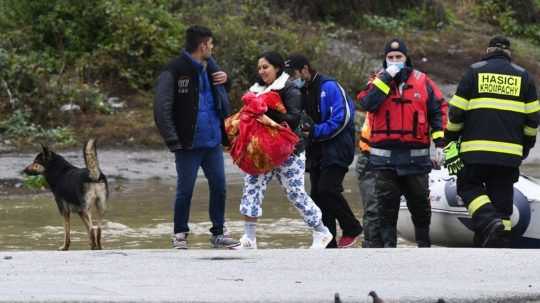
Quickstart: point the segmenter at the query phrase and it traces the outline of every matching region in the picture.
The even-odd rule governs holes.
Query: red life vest
[[[433,91],[433,95],[435,99],[439,102],[441,110],[442,116],[442,126],[443,130],[446,130],[447,126],[448,116],[448,103],[445,99],[444,95],[440,89],[435,83],[433,80],[426,76],[427,81],[428,83],[431,87]]]
[[[429,146],[430,142],[428,114],[428,95],[427,84],[429,80],[425,74],[414,69],[409,76],[406,82],[401,84],[399,89],[392,82],[390,93],[376,112],[372,115],[371,124],[371,143],[374,147],[379,143],[391,141],[405,143],[406,145],[421,146]]]

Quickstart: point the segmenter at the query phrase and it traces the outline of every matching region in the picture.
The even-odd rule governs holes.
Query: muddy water
[[[148,180],[133,182],[113,182],[111,186],[113,190],[104,224],[104,245],[106,249],[157,248],[169,248],[172,229],[172,203],[174,195],[174,185],[171,181]],[[51,194],[32,195],[3,198],[0,202],[0,250],[55,249],[60,246],[63,238],[63,219],[59,215]],[[257,225],[258,243],[261,248],[285,248],[306,247],[310,245],[311,234],[293,207],[289,204],[277,182],[273,181],[267,192],[263,207],[263,216]],[[194,248],[209,248],[209,229],[211,225],[208,218],[208,187],[204,178],[200,178],[194,192],[191,211],[189,245]],[[226,216],[228,230],[236,237],[241,237],[243,230],[243,222],[238,210],[242,187],[241,176],[234,175],[228,178],[228,192]],[[80,219],[77,215],[72,215],[72,249],[88,249],[87,236]],[[360,217],[361,211],[359,207],[358,192],[354,173],[349,173],[345,185],[345,194],[351,203],[356,214]]]
[[[105,151],[100,156],[103,170],[112,177],[111,187],[112,191],[104,223],[104,249],[157,248],[169,248],[172,229],[172,203],[174,195],[174,164],[169,153],[164,152],[156,153],[150,152],[136,153]],[[38,249],[53,250],[60,246],[63,238],[63,219],[58,213],[51,193],[34,195],[0,196],[0,250],[25,250]],[[296,248],[310,246],[311,234],[294,208],[290,205],[275,179],[268,188],[263,207],[263,216],[260,220],[257,229],[259,248]],[[189,245],[193,248],[210,248],[208,231],[211,225],[208,219],[208,187],[205,179],[200,175],[194,192],[191,212]],[[227,157],[226,164],[228,191],[226,216],[228,230],[237,238],[241,236],[243,229],[243,221],[238,211],[238,207],[242,189],[242,175]],[[356,178],[353,172],[349,172],[344,181],[345,195],[359,219],[362,214]],[[72,249],[88,249],[87,236],[80,219],[77,215],[72,215]],[[3,174],[13,172],[16,167],[22,167],[31,161],[33,155],[2,155],[0,159],[0,166],[6,168],[13,167],[13,170],[5,169]],[[540,177],[539,160],[523,167],[522,172],[535,177]],[[74,152],[68,155],[69,160],[77,165],[82,165],[82,158]],[[398,246],[410,246],[407,242],[401,241]],[[533,154],[537,159],[540,153]]]

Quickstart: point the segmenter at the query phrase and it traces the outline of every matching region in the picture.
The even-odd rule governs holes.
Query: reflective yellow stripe
[[[390,90],[390,87],[388,85],[378,78],[375,78],[374,82],[373,80],[373,84],[383,92],[386,94],[388,94]]]
[[[442,131],[436,131],[432,133],[432,139],[434,140],[440,138],[444,138],[444,132]]]
[[[469,101],[457,95],[454,95],[449,102],[450,105],[457,107],[463,110],[467,110],[468,109]]]
[[[540,104],[538,100],[534,100],[536,101],[530,102],[525,104],[525,113],[530,114],[530,113],[534,113],[540,111]]]
[[[515,112],[524,113],[525,111],[525,104],[522,102],[503,99],[491,98],[476,98],[470,100],[468,110],[480,109],[483,108],[501,110],[511,111]]]
[[[480,208],[486,204],[491,203],[491,202],[488,196],[486,195],[481,195],[477,197],[468,205],[468,210],[471,216],[473,216],[476,211]]]
[[[460,152],[486,151],[491,152],[511,154],[519,156],[522,156],[523,146],[519,144],[508,143],[504,142],[483,140],[474,140],[470,141],[463,141],[461,144]]]
[[[447,130],[457,132],[455,131],[459,131],[464,128],[463,127],[464,124],[462,123],[452,123],[452,122],[448,120],[447,125]]]
[[[511,220],[505,219],[503,219],[502,222],[504,226],[504,230],[507,231],[511,231],[512,225]]]
[[[537,128],[527,127],[529,126],[524,126],[524,134],[527,136],[536,136],[538,128],[537,130]]]

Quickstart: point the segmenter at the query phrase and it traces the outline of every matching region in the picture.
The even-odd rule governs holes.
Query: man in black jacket
[[[174,212],[174,234],[172,239],[173,247],[179,249],[187,249],[188,224],[191,199],[198,170],[201,166],[209,183],[210,193],[209,211],[212,224],[210,241],[214,247],[234,248],[240,244],[224,232],[224,220],[226,188],[222,145],[228,144],[224,129],[224,119],[228,114],[229,106],[227,93],[224,86],[228,82],[227,74],[221,71],[212,57],[213,41],[212,33],[207,27],[193,26],[186,30],[186,45],[180,56],[170,61],[159,77],[156,87],[154,110],[155,121],[160,133],[171,152],[174,152],[177,174],[177,185]]]

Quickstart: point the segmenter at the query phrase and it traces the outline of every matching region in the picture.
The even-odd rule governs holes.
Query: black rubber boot
[[[504,226],[501,219],[495,219],[487,225],[482,232],[482,236],[481,247],[488,248],[503,248],[507,245],[506,240]]]
[[[381,229],[381,234],[384,247],[385,248],[393,248],[397,247],[397,231],[396,227],[388,226],[383,226]]]
[[[422,248],[426,248],[431,247],[431,244],[429,232],[429,227],[416,228],[415,226],[415,237],[417,245],[417,247]]]

